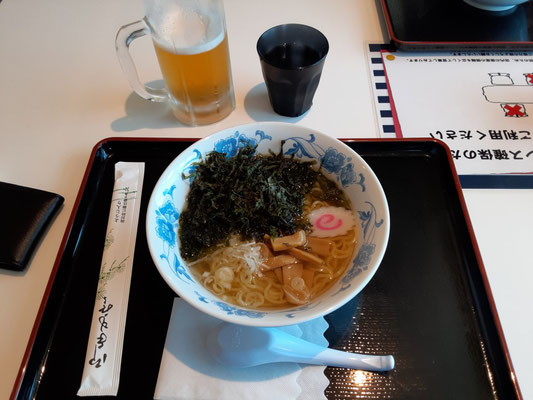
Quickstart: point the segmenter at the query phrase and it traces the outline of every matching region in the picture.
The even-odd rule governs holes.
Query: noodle
[[[261,243],[240,241],[235,237],[231,237],[228,246],[219,247],[209,254],[189,264],[192,268],[193,274],[207,289],[227,301],[236,305],[256,309],[276,309],[295,306],[289,302],[281,284],[273,271],[260,271],[264,265],[261,255]],[[315,298],[328,290],[346,270],[354,252],[357,239],[356,229],[352,228],[346,234],[328,238],[332,245],[329,253],[324,259],[323,265],[306,264],[305,268],[314,272],[310,289],[310,299]],[[312,201],[313,193],[308,196],[303,209],[304,215],[319,208],[329,206],[326,201]],[[315,187],[313,191],[321,190]]]
[[[304,258],[298,259],[296,263],[282,266],[272,270],[267,264],[269,257],[274,257],[266,244],[254,241],[243,241],[237,236],[229,237],[227,245],[218,245],[204,256],[188,264],[195,278],[210,291],[224,300],[239,306],[255,309],[277,309],[294,307],[295,304],[305,304],[328,290],[346,270],[355,250],[358,234],[354,225],[346,233],[320,239],[327,243],[327,250],[320,257],[312,252],[313,248],[303,246],[306,254],[319,259],[321,263],[314,263]],[[302,210],[304,216],[323,207],[331,207],[336,204],[322,200],[325,196],[321,186],[317,182],[307,194]],[[301,275],[303,270],[307,273],[308,283],[304,283],[305,279],[299,276],[288,279],[292,287],[287,287],[287,282],[284,276],[286,266],[299,270]],[[293,290],[297,292],[303,287],[308,291],[308,297],[301,299],[291,298]],[[293,285],[289,279],[295,279]]]

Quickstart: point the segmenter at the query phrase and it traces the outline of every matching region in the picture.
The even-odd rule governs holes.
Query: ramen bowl
[[[389,235],[389,210],[385,194],[376,176],[364,160],[353,150],[345,144],[331,136],[303,127],[284,123],[266,122],[240,126],[223,130],[196,142],[178,155],[165,170],[155,186],[148,205],[146,226],[148,244],[154,262],[164,280],[179,296],[201,311],[221,320],[242,325],[267,327],[296,324],[326,315],[342,306],[361,292],[376,272],[385,253]],[[256,147],[256,152],[262,154],[279,153],[283,142],[283,154],[304,161],[315,160],[327,177],[336,182],[350,200],[355,215],[359,238],[352,258],[343,275],[328,290],[305,305],[273,310],[251,309],[228,303],[212,293],[196,280],[186,263],[180,255],[178,234],[180,214],[184,209],[192,178],[188,177],[196,166],[209,152],[218,151],[230,157],[236,154],[240,148],[249,144]]]

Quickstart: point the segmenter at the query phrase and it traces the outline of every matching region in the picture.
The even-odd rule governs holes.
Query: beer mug
[[[229,56],[228,41],[222,0],[144,0],[145,17],[141,20],[121,27],[117,34],[115,43],[117,55],[121,66],[133,90],[143,98],[156,102],[169,102],[176,118],[187,125],[203,125],[213,123],[222,119],[231,113],[235,107],[235,103]],[[134,63],[129,52],[129,46],[133,40],[147,34],[151,36],[165,84],[166,89],[155,89],[140,83]]]

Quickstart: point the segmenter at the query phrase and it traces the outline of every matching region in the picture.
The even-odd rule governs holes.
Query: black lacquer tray
[[[381,181],[389,203],[391,219],[390,241],[383,262],[368,286],[353,300],[326,318],[330,325],[326,335],[331,347],[356,352],[377,353],[376,349],[395,355],[396,367],[392,372],[380,374],[340,368],[327,368],[325,372],[331,383],[324,392],[329,399],[514,399],[520,396],[487,281],[449,152],[438,140],[410,140],[348,140],[347,144],[352,147],[367,161]],[[145,161],[145,173],[140,218],[135,252],[118,399],[149,399],[153,397],[174,294],[160,276],[151,259],[146,241],[144,218],[152,189],[163,170],[192,141],[188,140],[118,138],[102,141],[94,149],[13,391],[13,399],[75,399],[81,379],[102,254],[113,181],[114,164],[119,161]]]
[[[472,6],[461,0],[380,0],[390,38],[393,44],[401,50],[414,51],[447,50],[486,50],[533,51],[533,3],[523,3],[510,10],[497,12],[482,10]]]

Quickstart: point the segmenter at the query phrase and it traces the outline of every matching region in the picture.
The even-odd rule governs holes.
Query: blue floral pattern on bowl
[[[232,315],[243,316],[251,318],[263,318],[266,313],[265,312],[261,312],[250,310],[245,310],[221,301],[215,301],[214,303],[222,310],[228,314],[226,315]]]
[[[386,204],[379,200],[379,208],[374,201],[376,180],[371,171],[361,167],[363,162],[358,160],[349,149],[332,142],[333,138],[323,139],[323,135],[289,125],[286,129],[297,134],[291,135],[280,134],[279,124],[269,131],[270,123],[259,123],[260,129],[250,129],[246,126],[241,129],[227,130],[214,135],[207,146],[200,141],[187,150],[182,161],[171,169],[163,185],[158,183],[152,196],[157,195],[157,204],[149,212],[147,224],[150,228],[149,241],[155,239],[158,244],[154,246],[157,256],[151,247],[152,257],[163,262],[174,277],[165,278],[178,293],[191,300],[197,307],[229,321],[260,326],[269,326],[259,321],[268,320],[268,324],[281,325],[296,323],[302,314],[312,314],[330,304],[339,301],[330,299],[348,299],[346,293],[351,293],[360,286],[361,276],[371,276],[384,253],[383,242],[376,241],[376,237],[388,237],[388,224],[383,223],[388,217],[388,209]],[[284,141],[283,150],[285,155],[307,160],[316,160],[326,174],[333,179],[349,193],[357,193],[358,205],[354,207],[360,223],[360,243],[354,260],[336,286],[332,294],[306,305],[288,310],[270,311],[259,311],[249,310],[229,304],[216,297],[196,282],[180,258],[177,234],[180,211],[184,206],[184,193],[193,179],[192,175],[198,164],[211,150],[225,153],[227,157],[232,157],[242,148],[248,145],[258,146],[257,151],[264,153],[280,151],[279,145],[280,135]],[[161,265],[157,265],[164,276]]]
[[[360,172],[358,181],[356,178],[356,173],[351,158],[340,152],[336,149],[332,147],[325,149],[316,142],[315,134],[309,134],[309,138],[297,137],[291,137],[285,140],[287,144],[292,144],[292,147],[285,151],[284,155],[294,155],[300,158],[305,157],[318,160],[323,168],[328,172],[335,175],[337,180],[344,188],[352,184],[357,184],[361,186],[363,193],[366,189],[365,184],[365,176]]]
[[[253,147],[257,146],[261,141],[266,140],[272,140],[271,136],[265,134],[263,131],[257,130],[255,133],[256,138],[251,138],[237,131],[232,135],[224,139],[221,139],[216,142],[214,146],[214,150],[220,153],[225,153],[227,158],[230,158],[237,154],[238,150],[245,147],[249,145]]]
[[[161,239],[163,252],[159,256],[160,258],[165,260],[177,276],[186,283],[192,282],[192,279],[188,273],[184,265],[181,264],[176,254],[172,249],[177,248],[177,239],[176,235],[178,224],[179,214],[172,200],[175,185],[163,191],[164,196],[171,197],[161,206],[155,210],[156,218],[156,225],[155,229],[157,236]],[[174,256],[171,264],[171,254]]]
[[[332,296],[351,287],[351,283],[356,276],[367,269],[372,260],[372,257],[375,251],[376,245],[374,242],[374,237],[377,229],[381,227],[384,222],[382,218],[378,220],[377,212],[375,207],[371,202],[367,201],[365,202],[369,207],[369,211],[358,211],[359,216],[361,223],[362,234],[363,242],[351,266],[345,274],[341,281],[343,285],[338,292],[333,294]]]

